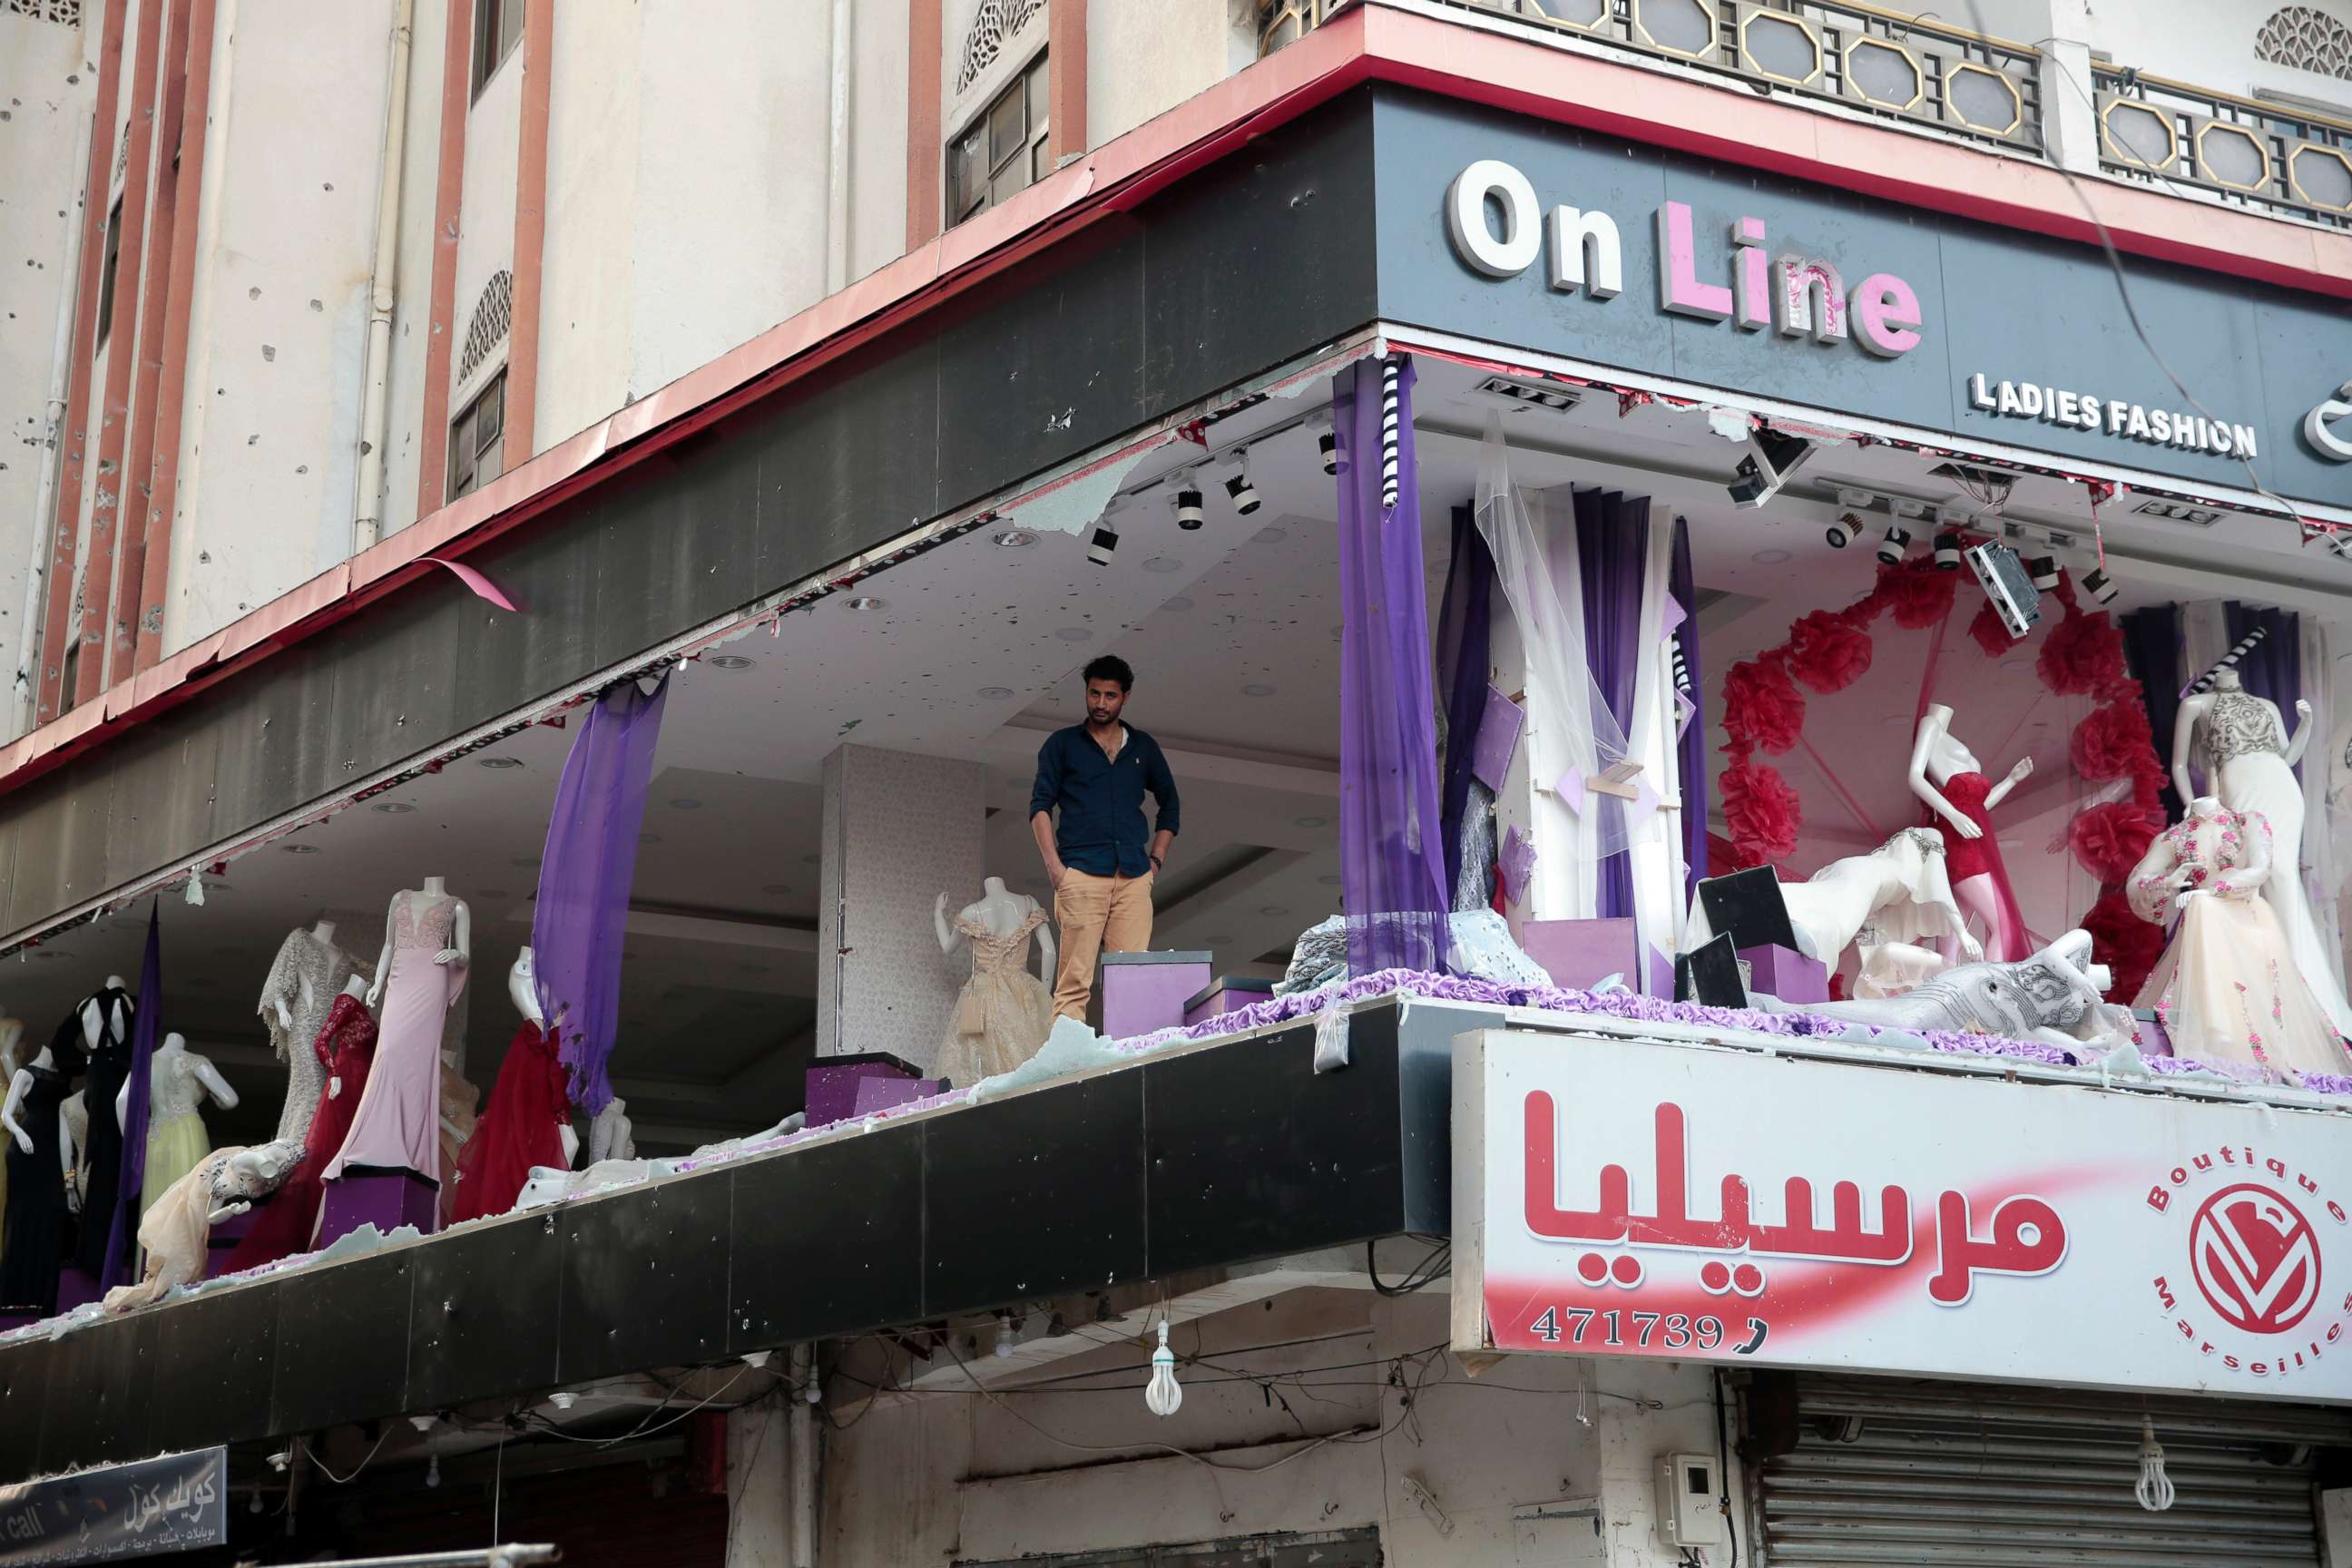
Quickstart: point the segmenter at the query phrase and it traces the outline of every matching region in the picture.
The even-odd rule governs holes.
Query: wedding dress
[[[961,992],[937,1060],[936,1073],[961,1089],[1021,1066],[1042,1047],[1053,1025],[1053,999],[1043,981],[1026,968],[1033,936],[1047,921],[1044,909],[1034,907],[1012,931],[1001,936],[967,913],[957,916],[952,928],[970,942],[973,957],[972,973]]]

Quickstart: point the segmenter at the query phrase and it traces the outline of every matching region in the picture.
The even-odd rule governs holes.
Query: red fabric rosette
[[[1799,796],[1769,764],[1745,763],[1727,767],[1718,779],[1718,792],[1723,802],[1727,835],[1743,867],[1784,859],[1795,851],[1801,811]]]
[[[1843,615],[1833,611],[1815,611],[1797,620],[1790,627],[1789,673],[1817,693],[1831,694],[1846,689],[1871,668],[1874,648],[1873,638]]]
[[[2069,826],[2069,845],[2079,865],[2102,886],[2122,883],[2140,860],[2158,830],[2159,823],[2149,812],[2132,803],[2116,802],[2095,805],[2075,817]]]
[[[1757,749],[1777,754],[1789,751],[1801,737],[1806,712],[1806,700],[1781,668],[1756,660],[1745,660],[1731,666],[1723,682],[1724,727],[1734,746],[1744,752]]]

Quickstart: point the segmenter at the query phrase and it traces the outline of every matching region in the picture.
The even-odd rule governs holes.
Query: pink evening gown
[[[412,1170],[438,1184],[440,1170],[441,1044],[446,1016],[465,983],[463,963],[436,964],[434,956],[450,945],[458,900],[446,895],[418,910],[419,894],[406,893],[394,903],[390,972],[386,981],[374,1060],[343,1146],[321,1175],[331,1181],[352,1167]]]

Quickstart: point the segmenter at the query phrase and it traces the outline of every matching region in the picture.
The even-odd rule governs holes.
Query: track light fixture
[[[1852,512],[1840,513],[1826,528],[1826,538],[1831,547],[1841,550],[1847,548],[1863,530],[1864,526],[1860,519]]]
[[[1936,533],[1933,540],[1933,559],[1937,568],[1948,571],[1958,569],[1960,564],[1964,546],[1961,536],[1953,531]]]
[[[1727,488],[1735,504],[1742,508],[1759,508],[1781,489],[1790,475],[1810,456],[1813,448],[1811,441],[1759,426],[1751,430],[1748,437],[1749,452],[1736,466],[1736,480]]]
[[[1967,551],[1967,557],[1998,617],[2013,639],[2026,637],[2040,617],[2041,602],[2026,566],[2013,549],[2000,543],[1986,542]]]
[[[1327,475],[1336,476],[1339,470],[1339,456],[1337,437],[1334,429],[1327,427],[1320,431],[1318,441],[1323,469]]]
[[[1250,479],[1244,449],[1236,448],[1234,456],[1238,467],[1234,475],[1226,481],[1225,488],[1239,515],[1247,517],[1259,510],[1260,499]]]
[[[2110,604],[2117,597],[2119,586],[2105,571],[2095,569],[2082,579],[2082,585],[2095,602],[2103,605]]]
[[[2054,556],[2045,554],[2028,559],[2026,565],[2032,584],[2037,592],[2048,592],[2057,587],[2060,578],[2060,569]]]
[[[1900,565],[1913,537],[1909,531],[1898,525],[1893,525],[1885,531],[1876,552],[1879,560],[1889,566]]]
[[[1087,551],[1088,561],[1098,566],[1108,566],[1118,544],[1119,537],[1110,521],[1110,517],[1107,514],[1096,523],[1090,537]]]
[[[1202,494],[1196,485],[1188,483],[1174,493],[1174,509],[1176,521],[1180,529],[1187,531],[1200,530],[1203,525]]]

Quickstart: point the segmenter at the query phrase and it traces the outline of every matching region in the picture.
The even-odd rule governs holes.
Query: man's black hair
[[[1088,662],[1083,672],[1083,679],[1088,683],[1097,680],[1111,680],[1117,683],[1123,693],[1130,691],[1133,684],[1133,671],[1125,660],[1114,655],[1102,655]]]

